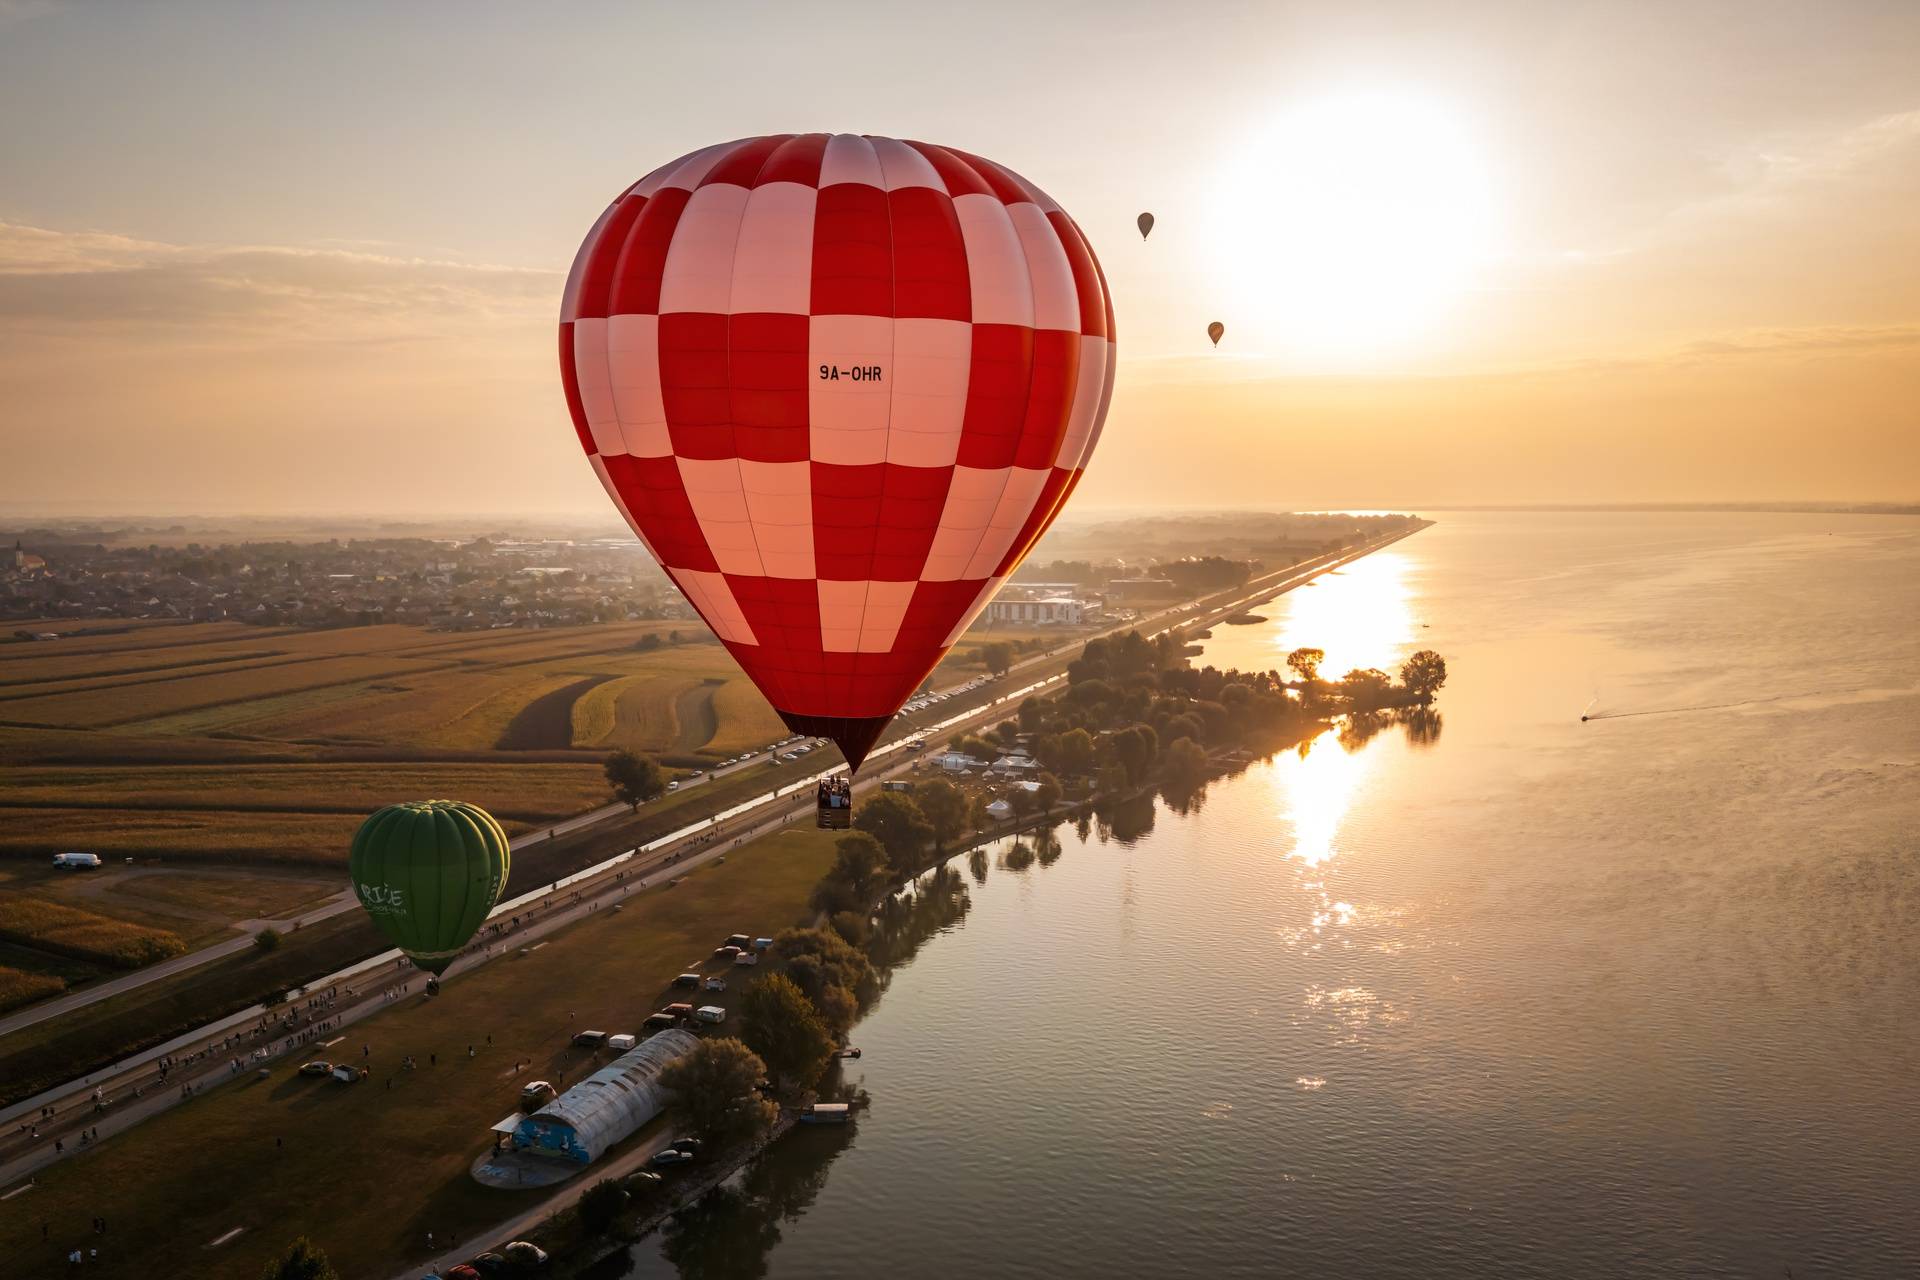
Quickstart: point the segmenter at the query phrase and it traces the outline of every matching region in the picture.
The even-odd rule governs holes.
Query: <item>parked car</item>
[[[643,1030],[650,1032],[674,1028],[678,1021],[675,1016],[663,1011],[649,1015],[643,1022]]]
[[[759,954],[754,951],[743,951],[734,957],[733,962],[734,966],[756,966],[759,962]]]
[[[677,987],[682,986],[697,987],[701,981],[702,975],[697,972],[683,972],[674,978],[672,985]]]
[[[678,791],[680,784],[678,780],[668,781],[667,788],[670,791]]]
[[[544,1080],[534,1080],[521,1087],[520,1096],[523,1102],[533,1101],[542,1104],[558,1095],[555,1086]]]
[[[335,1066],[331,1062],[320,1060],[315,1060],[303,1064],[299,1069],[299,1075],[313,1077],[324,1077],[330,1075]]]
[[[549,1261],[549,1255],[537,1245],[527,1241],[512,1241],[501,1247],[499,1252],[524,1270],[545,1266]]]
[[[651,1157],[649,1163],[657,1167],[670,1167],[682,1164],[691,1163],[695,1158],[693,1153],[669,1147],[657,1152]]]
[[[630,1190],[647,1190],[655,1188],[663,1184],[665,1180],[660,1174],[645,1170],[641,1170],[627,1176],[625,1183]]]
[[[478,1272],[481,1276],[490,1278],[507,1276],[517,1274],[518,1267],[501,1254],[494,1252],[487,1252],[470,1259],[466,1265]]]
[[[671,1149],[697,1155],[703,1144],[699,1139],[688,1137],[681,1137],[669,1144]]]
[[[447,1270],[442,1280],[483,1280],[481,1273],[469,1264],[457,1264]]]
[[[598,1030],[584,1030],[574,1034],[571,1041],[575,1046],[593,1048],[597,1049],[603,1046],[608,1038],[606,1032]]]
[[[751,946],[752,940],[749,935],[735,933],[727,937],[722,945],[744,948]]]
[[[637,1036],[629,1033],[622,1033],[609,1036],[607,1042],[607,1047],[614,1051],[623,1053],[633,1048],[637,1042]]]
[[[726,1016],[726,1010],[719,1006],[708,1005],[699,1007],[694,1013],[694,1017],[703,1023],[716,1024],[723,1022]]]
[[[331,1069],[330,1078],[335,1082],[351,1084],[357,1083],[367,1078],[368,1073],[365,1068],[357,1068],[348,1064],[337,1064]]]
[[[660,1011],[680,1021],[685,1021],[692,1016],[694,1006],[687,1002],[675,1002],[667,1005]]]
[[[717,948],[712,954],[711,959],[730,963],[734,957],[742,952],[740,947],[728,945]]]
[[[708,992],[724,992],[727,988],[727,983],[725,979],[717,976],[708,976],[703,983],[703,989]]]

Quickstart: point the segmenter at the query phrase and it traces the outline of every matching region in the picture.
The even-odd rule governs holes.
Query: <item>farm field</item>
[[[79,911],[110,925],[193,949],[230,935],[234,920],[292,915],[313,879],[338,875],[354,830],[371,810],[400,799],[446,797],[479,803],[515,834],[594,808],[609,797],[600,764],[617,747],[655,756],[671,769],[698,770],[785,737],[784,724],[703,625],[682,621],[454,633],[388,625],[309,631],[249,627],[241,623],[129,624],[82,630],[63,623],[59,640],[0,644],[0,894],[26,893],[53,908]],[[3,999],[30,999],[108,971],[106,960],[33,952],[7,959]],[[934,679],[949,683],[980,672],[979,646],[1002,639],[1022,648],[1044,632],[980,628],[964,637]],[[47,858],[66,849],[96,852],[111,863],[111,878],[43,878]]]

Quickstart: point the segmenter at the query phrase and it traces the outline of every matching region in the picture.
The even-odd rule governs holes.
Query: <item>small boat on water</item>
[[[862,1056],[861,1048],[849,1046],[836,1051],[834,1057],[845,1059],[860,1059]]]

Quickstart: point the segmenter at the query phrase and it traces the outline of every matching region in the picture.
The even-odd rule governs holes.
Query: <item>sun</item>
[[[1474,285],[1491,257],[1494,239],[1494,200],[1486,155],[1460,117],[1445,102],[1406,92],[1369,89],[1329,93],[1286,108],[1234,148],[1215,201],[1220,296],[1215,309],[1241,351],[1273,355],[1362,359],[1402,349],[1438,325]]]

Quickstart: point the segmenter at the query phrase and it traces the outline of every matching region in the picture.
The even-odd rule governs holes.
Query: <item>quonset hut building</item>
[[[698,1037],[678,1029],[659,1032],[565,1092],[543,1108],[520,1119],[513,1133],[516,1148],[588,1164],[651,1120],[663,1110],[670,1095],[659,1084],[659,1075],[668,1064],[692,1051],[699,1043]]]

